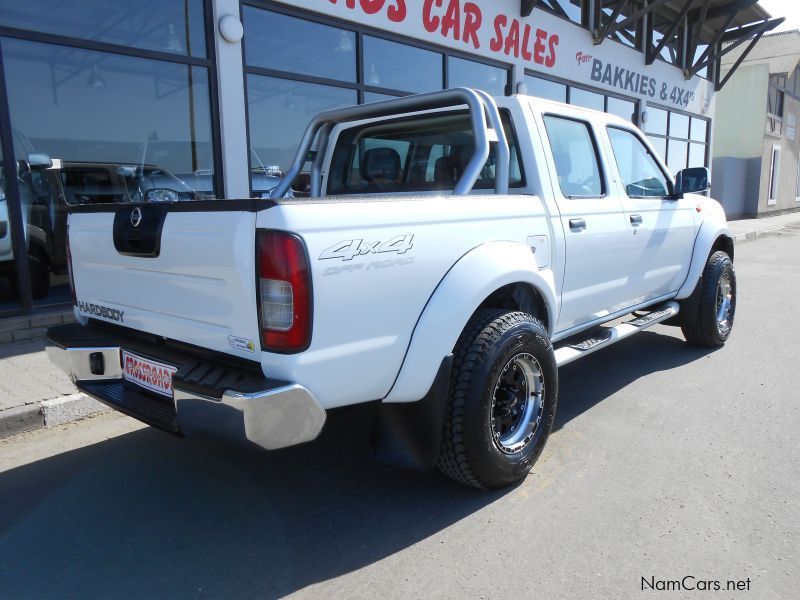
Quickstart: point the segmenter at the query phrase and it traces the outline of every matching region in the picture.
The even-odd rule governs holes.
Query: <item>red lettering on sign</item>
[[[559,41],[559,37],[556,33],[550,36],[548,44],[549,51],[549,55],[545,59],[545,63],[544,63],[547,68],[551,68],[555,65],[556,59],[556,47]]]
[[[481,47],[478,37],[478,32],[483,20],[480,8],[473,2],[465,2],[462,9],[461,0],[424,0],[422,17],[423,25],[428,32],[433,33],[437,31],[444,37],[470,44],[477,49]],[[436,10],[444,7],[444,14]]]
[[[490,49],[494,52],[500,52],[503,47],[503,29],[507,24],[508,20],[506,16],[502,14],[500,14],[495,17],[494,24],[495,35],[490,42]]]
[[[546,45],[542,42],[547,39],[547,32],[541,29],[537,29],[536,34],[536,41],[534,45],[534,61],[538,64],[544,64],[544,52],[546,49]]]
[[[396,4],[390,7],[387,12],[388,17],[392,22],[399,23],[404,21],[407,15],[406,0],[396,0]]]
[[[475,49],[479,49],[480,45],[478,33],[483,21],[482,13],[477,5],[471,2],[467,2],[464,6],[465,21],[464,24],[462,41],[472,44]]]
[[[529,49],[529,45],[530,39],[531,29],[530,25],[526,24],[523,31],[524,31],[521,49],[522,57],[524,60],[529,61],[532,59],[532,55]]]
[[[442,24],[441,33],[444,37],[448,37],[451,30],[453,33],[453,39],[460,39],[460,6],[458,0],[450,0],[446,13],[442,20]]]
[[[532,50],[531,46],[532,28],[527,24],[523,25],[521,21],[515,18],[511,19],[510,24],[507,16],[500,14],[495,17],[494,24],[494,36],[490,42],[490,49],[494,52],[503,52],[507,55],[517,58],[521,55],[524,60],[551,68],[556,64],[556,49],[559,39],[557,35],[550,35],[546,30],[536,29]]]
[[[407,13],[406,0],[394,0],[394,4],[390,5],[387,11],[387,15],[390,20],[394,22],[401,22],[406,19]],[[360,0],[359,3],[361,9],[365,14],[372,15],[379,13],[385,7],[387,0]],[[345,0],[345,6],[349,9],[356,9],[356,0]],[[328,0],[332,4],[338,4],[340,0]]]
[[[505,42],[504,53],[509,56],[519,57],[519,46],[520,24],[517,19],[513,19]]]
[[[425,0],[423,7],[423,24],[426,30],[431,33],[435,32],[439,28],[440,20],[438,16],[432,14],[434,4],[440,7],[442,4],[442,0]]]
[[[137,380],[154,387],[167,391],[172,390],[172,378],[170,370],[166,368],[141,362],[130,356],[126,356],[126,361],[125,370],[127,374]]]

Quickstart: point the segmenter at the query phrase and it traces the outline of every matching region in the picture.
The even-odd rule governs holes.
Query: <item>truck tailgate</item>
[[[260,348],[256,288],[255,243],[255,213],[252,208],[237,209],[239,205],[218,200],[213,206],[207,202],[154,205],[129,205],[74,212],[69,217],[69,238],[78,309],[82,315],[251,360],[257,360],[256,350]]]

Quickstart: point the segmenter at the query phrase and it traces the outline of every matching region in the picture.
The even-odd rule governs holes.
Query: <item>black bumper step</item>
[[[156,394],[136,389],[123,381],[84,381],[77,384],[78,389],[117,410],[148,424],[175,434],[180,432],[177,422],[177,416],[173,400]]]
[[[179,370],[172,376],[175,387],[212,398],[221,398],[225,391],[233,389],[243,393],[255,392],[280,386],[286,383],[259,376],[260,364],[217,352],[163,339],[153,335],[117,327],[100,326],[91,321],[86,327],[76,323],[56,326],[49,329],[47,335],[49,342],[62,348],[119,347],[149,359],[175,366]]]

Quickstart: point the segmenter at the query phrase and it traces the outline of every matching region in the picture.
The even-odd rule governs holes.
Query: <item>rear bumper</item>
[[[157,346],[147,346],[138,341],[99,332],[86,335],[88,327],[65,325],[49,329],[47,352],[52,362],[66,372],[80,390],[113,408],[149,424],[179,435],[220,438],[232,442],[250,444],[269,450],[290,446],[313,440],[318,436],[326,420],[326,412],[312,394],[301,385],[236,373],[228,367],[212,363],[202,363],[193,357],[165,351]],[[175,365],[179,369],[173,378],[172,398],[153,393],[126,382],[123,378],[120,353],[123,348]],[[218,388],[219,381],[239,382],[223,389]],[[216,385],[203,387],[210,376]]]

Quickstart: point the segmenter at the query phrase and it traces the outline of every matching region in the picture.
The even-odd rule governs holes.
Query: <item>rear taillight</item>
[[[262,330],[262,347],[266,350],[287,353],[304,351],[310,344],[312,316],[310,273],[305,247],[301,239],[295,235],[279,231],[263,230],[258,232],[257,249],[260,301],[260,314]]]
[[[69,226],[67,226],[66,247],[66,264],[68,275],[70,289],[73,305],[77,305],[77,299],[73,273],[72,260],[69,237]]]

